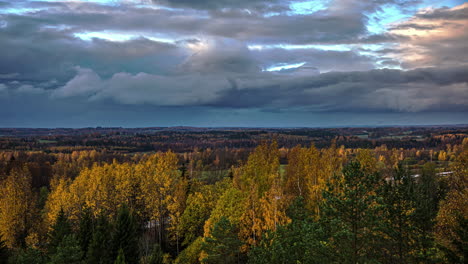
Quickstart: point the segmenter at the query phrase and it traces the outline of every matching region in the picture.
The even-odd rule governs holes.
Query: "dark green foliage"
[[[233,263],[238,263],[240,258],[240,248],[243,243],[239,240],[235,226],[231,224],[227,218],[223,216],[214,226],[211,232],[211,236],[205,238],[202,248],[206,252],[207,256],[203,260],[204,263],[211,263],[213,264],[224,263],[228,264]]]
[[[415,241],[415,227],[413,222],[414,218],[415,205],[414,200],[414,194],[415,183],[409,172],[400,167],[393,173],[392,178],[387,181],[384,185],[381,192],[384,200],[385,208],[384,220],[385,228],[384,232],[387,238],[382,249],[385,258],[385,262],[390,263],[408,263],[412,258],[411,253],[413,245]]]
[[[39,194],[38,198],[37,207],[41,210],[43,209],[47,200],[49,193],[48,188],[44,186],[39,189]]]
[[[111,229],[106,217],[102,215],[97,219],[96,226],[93,233],[91,241],[88,247],[88,250],[86,258],[86,262],[92,264],[106,264],[113,263],[113,259],[111,258],[110,243],[110,235]]]
[[[456,234],[460,240],[454,240],[450,243],[455,247],[451,249],[441,246],[440,247],[446,259],[449,263],[463,264],[468,262],[468,219],[464,217],[458,213],[456,217],[456,221],[458,222],[457,228],[454,230]]]
[[[50,260],[49,264],[77,264],[82,263],[83,253],[79,244],[78,240],[74,234],[68,235],[64,237],[61,243],[57,246],[55,254],[51,256],[51,260]]]
[[[415,194],[416,208],[414,218],[414,222],[417,234],[417,244],[414,246],[417,251],[417,257],[419,261],[427,263],[434,263],[433,258],[434,260],[436,252],[435,248],[433,231],[434,231],[435,218],[437,214],[440,194],[439,193],[437,178],[435,168],[435,164],[431,163],[426,163],[423,167],[422,172],[417,185]]]
[[[382,209],[383,211],[382,200],[376,193],[381,182],[378,175],[365,173],[358,162],[352,162],[344,168],[342,177],[335,176],[335,184],[328,184],[326,189],[323,193],[324,201],[320,208],[321,212],[320,224],[324,227],[329,238],[328,243],[332,253],[330,262],[345,263],[376,263],[381,254],[381,244],[384,239],[381,231],[383,228]]]
[[[53,255],[54,254],[57,247],[62,241],[64,237],[70,234],[71,234],[71,226],[63,210],[64,209],[61,209],[53,226],[51,227],[52,229],[49,234],[49,244],[48,248],[49,254]]]
[[[79,225],[78,240],[84,257],[86,256],[88,249],[90,243],[93,236],[93,222],[92,213],[90,209],[86,207],[83,211],[80,221]]]
[[[288,216],[293,220],[290,224],[278,228],[276,232],[268,232],[258,246],[254,247],[249,254],[249,263],[262,264],[276,263],[280,264],[285,263],[297,263],[312,264],[327,263],[328,248],[325,243],[326,239],[322,228],[319,224],[314,222],[307,215],[307,210],[304,205],[302,197],[298,197],[288,209]]]
[[[7,246],[6,245],[2,235],[0,235],[0,264],[4,264],[8,262],[7,261],[9,256],[9,251]]]
[[[162,250],[160,245],[159,244],[155,244],[153,250],[149,259],[148,264],[163,264],[164,257],[164,253]]]
[[[116,259],[119,249],[122,249],[123,253],[125,257],[125,261],[130,264],[137,263],[139,259],[138,240],[138,233],[137,224],[130,210],[126,205],[122,205],[119,210],[115,225],[115,230],[113,234],[112,241],[113,255]]]
[[[33,264],[31,263],[38,264],[45,264],[47,259],[46,258],[42,252],[36,249],[30,248],[26,248],[28,249],[21,249],[17,252],[11,257],[10,258],[8,263],[15,264]]]
[[[126,264],[124,252],[123,251],[121,247],[118,252],[118,255],[116,261],[115,260],[114,264]]]
[[[200,254],[202,250],[203,242],[203,238],[201,237],[196,238],[191,244],[178,255],[175,261],[176,264],[199,264],[200,262],[199,257],[200,259]]]

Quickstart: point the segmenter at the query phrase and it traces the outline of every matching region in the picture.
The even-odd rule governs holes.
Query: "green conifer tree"
[[[57,247],[54,254],[51,257],[49,264],[78,264],[82,263],[83,253],[79,244],[78,240],[74,234],[64,236],[62,241]]]
[[[313,213],[306,209],[303,197],[299,196],[293,202],[287,211],[288,217],[293,221],[285,226],[281,226],[274,232],[268,232],[263,238],[259,245],[254,247],[249,253],[248,263],[255,264],[275,264],[292,263],[315,264],[328,263],[327,253],[328,249],[324,241],[326,241],[323,230],[311,217]]]
[[[49,240],[48,251],[50,255],[56,254],[55,253],[55,251],[57,247],[62,241],[64,237],[70,234],[71,234],[71,226],[63,210],[64,209],[61,209],[54,224],[53,223],[52,229],[49,233]]]
[[[384,258],[393,263],[406,263],[411,262],[413,247],[416,237],[416,228],[414,222],[415,203],[414,200],[414,183],[413,179],[407,170],[400,166],[394,172],[392,177],[383,185],[381,192],[384,199],[384,207],[385,227],[384,232],[387,238],[382,245],[382,252]]]
[[[114,264],[126,264],[124,252],[123,251],[121,247],[118,252],[118,255],[116,261],[115,260]]]
[[[434,232],[435,218],[438,211],[439,195],[438,190],[439,192],[435,163],[426,163],[423,167],[421,175],[415,189],[415,194],[416,208],[413,220],[415,224],[417,233],[417,242],[415,246],[417,253],[418,262],[430,263],[434,263],[437,252],[436,251]]]
[[[92,239],[93,235],[93,220],[92,213],[90,208],[86,207],[83,211],[80,221],[79,227],[78,238],[80,245],[81,249],[83,252],[83,257],[86,257],[89,245]]]
[[[98,217],[93,233],[92,238],[88,247],[88,250],[86,258],[86,262],[92,264],[106,264],[113,263],[113,259],[111,258],[110,243],[110,234],[111,230],[107,218],[102,215]]]
[[[112,243],[113,253],[116,259],[118,254],[119,249],[122,249],[125,257],[125,261],[130,264],[137,263],[139,259],[138,240],[138,233],[137,224],[130,210],[126,205],[122,205],[119,209],[117,219],[115,225],[115,230],[112,239]]]
[[[337,184],[328,184],[326,189],[323,193],[324,201],[320,208],[321,214],[320,220],[321,224],[328,234],[329,238],[327,242],[331,249],[330,262],[343,263],[373,263],[378,261],[381,250],[380,243],[384,239],[381,232],[383,223],[382,214],[382,198],[377,195],[377,191],[381,182],[378,175],[371,173],[366,173],[358,162],[352,162],[343,169],[342,176],[335,176],[334,182]]]
[[[212,264],[224,263],[228,264],[233,263],[238,263],[240,256],[240,248],[243,243],[239,239],[234,225],[232,225],[228,219],[223,216],[214,226],[210,235],[212,236],[206,237],[202,247],[207,255],[202,261],[203,263]]]

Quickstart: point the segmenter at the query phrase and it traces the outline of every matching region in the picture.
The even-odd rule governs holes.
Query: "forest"
[[[211,131],[169,132],[165,134],[116,131],[105,133],[61,133],[56,135],[48,131],[37,136],[10,131],[0,139],[0,263],[94,263],[99,264],[130,263],[178,263],[183,264],[214,263],[468,263],[468,137],[465,129],[432,129],[407,130],[389,128],[375,131],[366,128],[366,138],[355,136],[363,131],[339,129],[315,132],[296,130],[287,132],[269,131]],[[171,142],[160,149],[128,149],[140,141],[153,147],[162,142],[162,137]],[[403,136],[391,138],[396,129]],[[247,137],[248,143],[238,144],[243,137]],[[191,141],[200,143],[190,147]]]

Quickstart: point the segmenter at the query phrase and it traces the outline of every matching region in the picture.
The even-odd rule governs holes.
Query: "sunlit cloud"
[[[108,41],[123,42],[134,40],[140,38],[145,38],[154,41],[168,43],[176,43],[173,39],[158,37],[150,34],[142,33],[117,32],[109,31],[102,31],[100,32],[84,32],[74,33],[74,36],[81,39],[86,41],[90,41],[96,38],[106,40]]]
[[[266,71],[278,71],[290,69],[298,68],[306,64],[306,62],[302,62],[300,63],[290,64],[286,64],[282,63],[273,65],[265,70]]]

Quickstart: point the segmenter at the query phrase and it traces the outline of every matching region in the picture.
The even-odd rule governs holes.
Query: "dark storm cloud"
[[[55,92],[56,97],[85,96],[89,101],[110,99],[127,104],[151,104],[163,106],[206,106],[226,108],[253,108],[276,109],[301,108],[311,111],[396,111],[405,112],[428,111],[466,111],[468,98],[468,67],[458,67],[456,68],[437,69],[431,68],[408,71],[394,70],[374,70],[362,72],[333,72],[316,75],[296,75],[292,72],[288,74],[280,74],[261,72],[256,73],[236,74],[227,72],[209,75],[190,74],[168,77],[155,75],[141,74],[134,75],[123,73],[116,74],[109,79],[101,78],[89,69],[81,69],[76,77]]]
[[[419,69],[405,72],[398,70],[375,70],[364,72],[328,73],[317,76],[280,80],[262,88],[243,89],[235,88],[224,91],[222,96],[213,104],[218,107],[257,107],[261,106],[275,108],[303,107],[310,110],[317,111],[396,111],[404,112],[452,110],[466,111],[468,99],[468,67],[445,69]]]
[[[30,81],[48,81],[52,79],[56,79],[63,82],[69,79],[75,75],[74,67],[78,65],[85,67],[91,67],[100,74],[108,76],[116,72],[125,71],[132,73],[144,72],[155,73],[167,72],[175,64],[180,63],[186,55],[184,51],[172,44],[157,42],[142,38],[124,42],[114,42],[97,39],[87,42],[77,38],[70,34],[69,29],[49,27],[44,23],[47,19],[34,18],[9,15],[4,17],[9,22],[7,27],[0,29],[0,49],[6,51],[0,54],[0,74],[16,74],[17,80]]]

